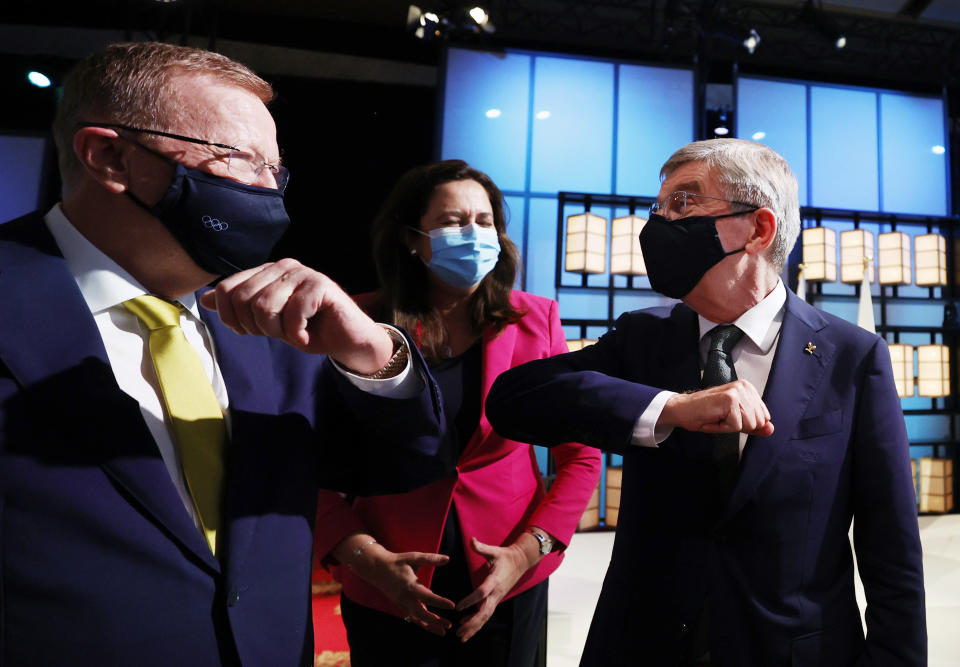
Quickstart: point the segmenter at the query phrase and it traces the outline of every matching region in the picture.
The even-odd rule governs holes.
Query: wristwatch
[[[535,528],[527,528],[527,532],[533,536],[539,542],[539,552],[541,556],[545,556],[551,552],[553,548],[554,540],[546,534]]]

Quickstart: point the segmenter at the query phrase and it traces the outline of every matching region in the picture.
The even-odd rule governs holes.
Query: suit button
[[[231,607],[235,606],[239,600],[240,594],[236,588],[232,588],[228,593],[227,602],[228,606]]]

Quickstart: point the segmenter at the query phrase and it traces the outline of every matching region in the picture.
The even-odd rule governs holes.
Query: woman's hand
[[[445,555],[417,552],[393,553],[377,543],[371,543],[362,549],[362,553],[355,558],[347,560],[347,565],[360,577],[377,588],[407,615],[404,619],[442,637],[451,626],[451,622],[431,612],[427,607],[431,606],[446,609],[453,609],[455,605],[452,601],[437,595],[417,580],[416,570],[424,565],[441,566],[448,562],[449,557]]]
[[[465,642],[478,632],[490,618],[499,603],[509,592],[524,573],[539,562],[540,558],[538,541],[526,531],[512,544],[503,548],[485,544],[473,537],[470,544],[473,550],[486,558],[489,572],[483,582],[469,595],[457,604],[457,610],[462,610],[478,604],[477,612],[463,619],[457,631],[457,636],[461,642]]]

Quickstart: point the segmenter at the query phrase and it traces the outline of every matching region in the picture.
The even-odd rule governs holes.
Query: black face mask
[[[155,206],[149,206],[126,189],[125,194],[166,226],[197,265],[209,273],[224,276],[259,265],[267,261],[273,248],[291,223],[283,202],[283,191],[272,188],[249,185],[174,163],[177,170],[172,182],[162,199]]]
[[[746,247],[727,252],[723,248],[716,230],[716,220],[752,213],[755,209],[715,216],[691,216],[670,221],[658,214],[651,214],[639,237],[643,255],[652,288],[668,297],[680,299],[687,295],[697,284],[707,271],[726,257],[744,251]]]

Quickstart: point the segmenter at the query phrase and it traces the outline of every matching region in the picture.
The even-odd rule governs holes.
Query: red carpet
[[[340,595],[341,585],[323,568],[316,566],[313,571],[312,584],[312,600],[315,643],[315,667],[350,667],[349,649],[340,613]]]

